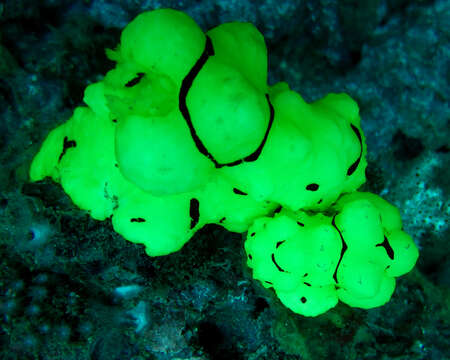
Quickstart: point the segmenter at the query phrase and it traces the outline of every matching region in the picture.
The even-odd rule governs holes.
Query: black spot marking
[[[340,257],[333,274],[333,279],[334,279],[336,283],[338,283],[337,276],[337,274],[338,268],[347,249],[348,248],[346,243],[343,237],[341,232],[337,227],[335,223],[335,220],[336,214],[333,218],[332,222],[332,226],[337,230],[341,239],[342,245],[342,247]]]
[[[248,195],[248,194],[236,188],[233,188],[233,192],[236,194],[241,195]]]
[[[360,132],[358,128],[352,124],[349,124],[356,135],[359,141],[360,145],[360,153],[356,161],[348,168],[347,172],[347,176],[351,176],[356,170],[360,162],[362,155],[363,151],[363,147],[362,138]]]
[[[138,84],[143,77],[144,77],[145,73],[140,72],[135,75],[137,76],[125,84],[125,87],[132,87]]]
[[[192,120],[186,102],[187,95],[192,85],[194,80],[201,70],[209,58],[215,54],[212,42],[209,36],[206,37],[205,49],[197,61],[182,82],[179,94],[179,109],[189,128],[191,136],[199,152],[213,162],[216,168],[220,168],[226,166],[235,166],[240,164],[243,162],[251,162],[257,160],[265,144],[274,120],[274,109],[268,94],[265,95],[268,103],[270,113],[270,117],[267,129],[262,141],[256,150],[251,154],[243,158],[227,163],[219,163],[207,149],[197,134],[193,126]]]
[[[68,140],[68,138],[66,135],[63,140],[63,148],[61,154],[59,155],[58,162],[60,162],[62,158],[66,153],[67,150],[73,147],[76,147],[77,145],[75,140]]]
[[[255,236],[255,232],[253,232],[249,235],[252,237]]]
[[[199,202],[196,198],[192,198],[190,201],[190,205],[189,212],[191,220],[190,227],[190,229],[193,229],[197,224],[198,223],[200,214],[199,213]]]
[[[252,259],[252,255],[250,254],[248,254],[248,257],[251,261]]]
[[[278,241],[276,245],[276,249],[277,248],[287,240],[281,240],[283,241]]]
[[[282,210],[282,206],[281,205],[275,209],[273,213],[273,214],[277,214],[278,213]]]
[[[302,276],[305,277],[309,276],[308,275],[308,273],[306,273]]]
[[[297,224],[302,227],[306,226],[302,223],[298,221],[297,220]]]
[[[223,223],[226,219],[226,217],[222,217],[219,222],[219,223]]]
[[[136,218],[132,218],[131,217],[130,222],[134,223],[132,222],[141,223],[145,222],[147,221],[143,218],[140,217]]]
[[[324,199],[320,199],[317,203],[318,204],[320,204],[323,200]]]
[[[280,267],[277,263],[275,259],[274,253],[272,253],[271,257],[272,261],[277,268],[280,272],[285,272],[285,270]]]
[[[319,185],[315,183],[310,183],[312,184],[308,184],[306,187],[306,190],[311,191],[317,191],[319,189]]]
[[[307,282],[304,282],[305,285],[309,287],[311,287],[311,284]]]
[[[301,297],[300,301],[304,304],[305,302],[306,304],[307,300],[305,297]]]
[[[114,165],[117,169],[119,167],[117,163],[114,164]]]
[[[112,122],[117,123],[117,119],[113,119]]]
[[[384,241],[381,243],[376,245],[376,247],[380,247],[378,246],[384,247],[388,256],[391,260],[394,260],[394,251],[389,242],[386,236],[384,236]]]

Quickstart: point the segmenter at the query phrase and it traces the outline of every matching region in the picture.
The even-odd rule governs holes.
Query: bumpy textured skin
[[[253,276],[262,282],[265,287],[273,287],[281,301],[295,312],[308,316],[315,316],[324,312],[335,306],[338,299],[354,307],[370,308],[382,305],[389,301],[395,287],[395,277],[410,271],[417,260],[418,250],[410,236],[401,230],[401,222],[398,210],[378,196],[370,193],[354,192],[341,197],[333,207],[333,215],[316,214],[312,215],[302,211],[294,212],[283,209],[272,217],[258,218],[249,229],[245,246],[248,257],[248,265],[253,268]]]
[[[395,273],[393,264],[382,259],[379,266],[391,266],[382,273],[371,273],[369,295],[346,290],[348,276],[343,267],[352,266],[352,260],[365,241],[359,229],[345,254],[341,256],[343,240],[336,233],[355,230],[345,215],[353,207],[342,199],[335,203],[341,194],[354,192],[365,180],[366,148],[356,104],[347,94],[331,94],[309,105],[285,83],[267,86],[267,52],[263,37],[253,25],[248,23],[225,23],[205,33],[184,13],[169,8],[142,13],[123,30],[119,47],[107,53],[117,64],[102,80],[85,88],[84,102],[87,106],[78,107],[71,118],[50,133],[31,164],[30,180],[37,181],[49,176],[61,184],[74,203],[100,221],[111,216],[114,229],[132,242],[145,244],[149,256],[165,255],[178,250],[206,223],[220,224],[231,231],[244,232],[251,226],[258,235],[246,241],[246,250],[256,258],[248,263],[262,282],[271,281],[281,300],[294,311],[307,315],[316,315],[335,305],[337,297],[354,306],[374,307],[388,299],[393,289],[392,281],[385,286],[389,289],[381,300],[364,302],[356,295],[377,297],[376,278],[400,275],[405,267]],[[318,214],[314,218],[319,227],[327,227],[329,248],[316,258],[329,266],[328,272],[319,275],[312,264],[310,276],[321,280],[310,285],[315,305],[298,307],[294,299],[300,295],[298,278],[292,283],[272,269],[271,248],[279,236],[258,243],[254,240],[265,237],[258,224],[278,223],[281,218],[287,218],[286,227],[299,216],[309,216],[303,211],[324,211],[334,205],[336,225],[330,226],[330,217]],[[302,234],[303,241],[288,245],[296,247],[295,257],[285,260],[304,270],[299,264],[309,249],[306,244],[322,234],[314,232]],[[385,232],[384,223],[376,222],[380,233]],[[289,231],[277,224],[278,232]],[[282,206],[283,211],[270,218]],[[360,267],[367,263],[358,258]],[[337,281],[332,275],[337,270]]]

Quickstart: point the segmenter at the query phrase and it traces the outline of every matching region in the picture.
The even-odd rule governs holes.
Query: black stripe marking
[[[190,229],[193,229],[197,224],[198,223],[200,214],[199,213],[199,202],[196,198],[192,198],[190,201],[190,205],[189,212],[191,220],[190,227]]]
[[[145,73],[140,72],[136,74],[136,77],[131,80],[124,85],[126,87],[132,87],[138,84],[143,77],[144,77]]]
[[[384,247],[388,256],[391,260],[394,260],[394,251],[389,242],[386,236],[384,236],[384,241],[381,243],[376,245],[376,247],[380,247],[378,246]]]
[[[347,175],[348,176],[352,175],[356,170],[360,162],[362,155],[363,151],[363,147],[361,134],[358,128],[352,124],[349,124],[356,135],[359,141],[360,145],[360,153],[357,160],[348,168]]]
[[[269,123],[262,141],[259,146],[253,153],[238,161],[243,162],[243,161],[247,162],[251,162],[256,161],[261,153],[264,146],[266,142],[274,120],[274,109],[269,97],[269,94],[265,94],[268,103],[270,114]],[[221,166],[233,166],[231,165],[225,164]],[[232,164],[234,163],[229,163]]]
[[[236,188],[233,188],[233,192],[236,194],[241,195],[248,195],[248,194]]]
[[[205,48],[203,52],[200,57],[186,76],[183,80],[181,86],[179,96],[179,109],[187,124],[189,128],[191,136],[194,141],[197,148],[199,152],[214,162],[213,158],[201,141],[196,133],[192,123],[191,117],[187,105],[186,100],[188,92],[191,87],[194,80],[210,56],[214,56],[214,49],[210,37],[206,36]]]
[[[332,222],[332,226],[337,230],[341,239],[342,245],[342,247],[340,257],[335,269],[333,276],[334,281],[338,284],[337,275],[338,268],[341,262],[345,252],[347,249],[348,248],[346,243],[342,235],[340,230],[337,227],[335,223],[335,220],[336,214],[333,218]]]
[[[280,272],[285,272],[285,270],[280,267],[277,263],[274,256],[274,253],[272,253],[271,257],[272,261]]]
[[[219,163],[207,149],[197,134],[193,126],[192,120],[186,102],[188,92],[192,85],[194,80],[209,58],[215,54],[212,42],[209,36],[206,36],[205,48],[200,57],[183,80],[181,86],[179,94],[179,109],[187,124],[192,138],[199,152],[212,161],[216,168],[236,166],[244,162],[251,162],[257,160],[265,144],[274,120],[274,108],[270,101],[269,95],[265,94],[268,104],[270,113],[270,117],[267,129],[262,141],[255,151],[242,159],[240,159],[227,163]]]
[[[276,245],[276,249],[277,248],[287,240],[281,240],[283,241],[278,241]]]
[[[63,157],[66,153],[67,150],[73,147],[76,147],[77,145],[75,140],[68,140],[68,138],[66,135],[63,140],[63,148],[61,154],[59,155],[58,162],[60,162]]]
[[[134,223],[132,222],[142,223],[147,221],[143,218],[139,217],[137,218],[132,218],[131,217],[130,222]]]

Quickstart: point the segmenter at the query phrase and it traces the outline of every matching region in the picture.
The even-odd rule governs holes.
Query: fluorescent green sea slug
[[[312,316],[325,312],[340,300],[352,306],[367,308],[378,306],[388,301],[395,287],[395,277],[406,273],[413,267],[418,256],[417,248],[411,238],[402,231],[398,210],[376,195],[355,192],[365,180],[366,148],[356,102],[345,94],[331,94],[309,105],[285,83],[267,85],[267,52],[263,37],[252,24],[235,22],[219,25],[205,34],[188,15],[170,8],[142,13],[123,30],[119,47],[106,53],[117,64],[102,80],[85,88],[84,105],[76,108],[72,117],[49,134],[31,165],[30,179],[37,181],[49,176],[61,185],[77,206],[89,212],[94,219],[103,220],[111,216],[114,229],[129,241],[144,244],[149,256],[165,255],[177,251],[205,224],[216,223],[235,233],[249,231],[245,245],[253,275],[267,287],[273,287],[282,302],[296,313]]]

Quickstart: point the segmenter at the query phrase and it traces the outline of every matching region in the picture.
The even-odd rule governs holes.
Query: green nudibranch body
[[[418,256],[417,248],[409,235],[403,232],[398,210],[376,195],[356,191],[365,180],[366,146],[356,102],[345,94],[331,94],[313,103],[307,103],[285,83],[267,85],[267,52],[263,36],[252,24],[235,22],[222,24],[205,33],[187,14],[171,9],[161,9],[140,14],[123,30],[119,47],[106,53],[117,64],[102,80],[87,87],[84,96],[85,105],[76,108],[72,117],[50,133],[31,164],[30,179],[36,182],[48,176],[61,185],[77,206],[89,212],[94,219],[103,220],[111,216],[114,229],[129,241],[144,244],[149,256],[167,255],[180,249],[204,224],[217,223],[234,232],[248,232],[245,247],[254,276],[266,287],[273,287],[280,300],[293,311],[308,316],[315,316],[328,310],[340,300],[352,306],[367,308],[382,305],[390,299],[395,286],[395,277],[410,271]]]

